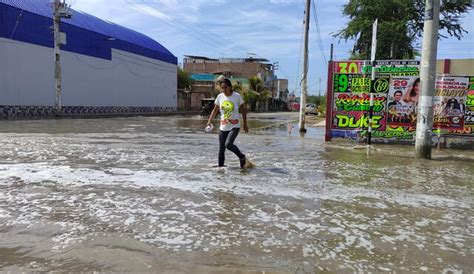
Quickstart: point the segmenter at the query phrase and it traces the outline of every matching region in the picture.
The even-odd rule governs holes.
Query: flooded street
[[[236,143],[258,167],[250,170],[238,169],[238,159],[229,151],[225,152],[227,168],[213,168],[217,163],[217,134],[202,131],[207,121],[197,116],[144,117],[80,120],[18,121],[0,121],[0,189],[0,271],[90,271],[184,273],[237,273],[255,271],[283,273],[308,273],[326,271],[391,271],[462,272],[471,273],[474,269],[474,155],[473,151],[433,150],[434,161],[418,161],[413,158],[414,147],[384,146],[368,159],[364,150],[350,149],[354,144],[327,144],[323,142],[324,128],[309,127],[305,138],[299,138],[296,127],[288,136],[286,122],[297,116],[288,114],[256,115],[250,122],[251,134],[239,134]]]

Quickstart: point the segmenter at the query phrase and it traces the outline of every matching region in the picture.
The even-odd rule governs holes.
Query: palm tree
[[[264,89],[263,91],[258,94],[256,99],[258,104],[257,109],[258,110],[261,105],[262,104],[266,104],[268,103],[268,99],[270,96],[271,95],[269,90],[268,89]],[[266,105],[265,108],[267,107]]]
[[[178,66],[178,70],[177,79],[178,89],[186,89],[190,90],[192,85],[194,81],[191,77],[190,74],[186,72],[179,67]]]
[[[233,87],[233,91],[237,92],[241,95],[243,99],[245,104],[246,104],[247,110],[249,110],[250,103],[255,100],[255,94],[248,89],[247,87],[240,84],[234,84]]]
[[[262,79],[261,79],[256,76],[253,76],[247,80],[249,80],[249,86],[250,90],[252,90],[258,93],[262,92],[264,87]]]
[[[259,102],[264,102],[268,96],[264,97],[263,98],[262,94],[264,91],[264,85],[262,79],[261,79],[256,76],[253,76],[248,79],[249,81],[249,88],[251,92],[255,94],[255,99],[256,100],[252,101],[252,107],[255,102],[255,109],[258,110],[259,108]]]

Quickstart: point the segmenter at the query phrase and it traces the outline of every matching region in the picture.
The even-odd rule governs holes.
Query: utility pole
[[[304,55],[303,70],[303,74],[301,84],[302,82],[302,89],[300,101],[300,113],[299,128],[299,132],[302,133],[306,132],[305,125],[305,108],[307,93],[307,84],[308,62],[308,38],[309,34],[310,6],[311,0],[306,0],[305,16],[304,27]]]
[[[435,88],[436,72],[436,66],[438,35],[440,4],[440,0],[426,0],[424,20],[423,43],[422,49],[420,78],[421,94],[419,100],[416,131],[415,152],[416,158],[420,158],[431,159],[432,136],[431,136],[433,124],[433,110],[432,105]]]
[[[279,63],[278,61],[272,63],[272,88],[271,86],[272,94],[272,107],[274,111],[276,109],[276,105],[275,98],[278,92],[279,91],[275,92],[275,81],[277,81],[277,76],[276,78],[275,71],[277,71],[279,68]]]
[[[371,75],[370,100],[369,111],[368,125],[367,148],[367,155],[370,156],[370,152],[372,143],[372,125],[373,115],[374,99],[373,86],[374,88],[375,78],[376,56],[377,38],[378,20],[377,18],[373,24],[372,40],[371,51],[371,64],[372,68]]]
[[[54,0],[53,5],[54,39],[54,47],[55,77],[55,102],[56,114],[61,114],[62,110],[62,101],[61,97],[62,89],[61,66],[60,51],[61,42],[60,24],[61,18],[71,18],[71,14],[69,10],[69,6],[65,2],[65,0]]]
[[[331,43],[330,52],[330,60],[328,61],[333,61],[334,49],[333,43]]]
[[[319,99],[321,96],[321,90],[322,92],[321,87],[321,77],[319,77],[319,90],[318,95]]]

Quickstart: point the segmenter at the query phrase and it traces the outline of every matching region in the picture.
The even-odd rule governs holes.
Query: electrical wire
[[[114,59],[122,61],[111,66],[107,67],[100,67],[90,64],[90,63],[83,60],[78,53],[71,52],[75,57],[81,63],[97,70],[108,70],[113,69],[121,65],[126,65],[128,70],[133,74],[138,77],[138,75],[133,71],[131,69],[128,65],[129,63],[132,64],[144,67],[150,69],[150,68],[154,70],[155,71],[159,71],[171,73],[176,73],[176,71],[175,70],[159,68],[159,67],[150,66],[146,66],[137,62],[133,62],[133,61],[116,57],[112,58]],[[146,78],[147,79],[148,79],[152,77],[156,77],[156,73],[151,76]],[[122,54],[120,55],[122,55],[130,58],[131,57],[126,55]],[[138,59],[136,60],[145,61],[142,59]],[[146,62],[152,64],[154,64],[151,62]]]
[[[82,55],[74,52],[69,52],[72,53],[77,60],[83,64],[87,65],[88,66],[97,70],[107,70],[112,69],[122,64],[123,62],[115,64],[109,67],[98,67],[87,62],[81,59],[80,55]]]
[[[13,30],[12,31],[10,35],[10,39],[12,39],[14,34],[15,33],[18,26],[20,22],[20,20],[23,14],[24,11],[23,8],[17,18],[16,23]]]
[[[322,58],[323,57],[325,64],[327,64],[327,60],[325,56],[325,52],[323,43],[322,41],[320,28],[317,14],[316,9],[315,1],[312,1],[312,5],[314,22],[316,29],[318,42],[321,53]]]
[[[147,68],[152,68],[157,71],[167,72],[171,73],[175,73],[178,71],[176,70],[170,70],[166,69],[158,68],[151,66],[146,66],[140,63],[134,62],[130,60],[124,59],[118,57],[114,57],[114,59],[116,59],[124,61],[128,63],[134,64],[140,66]]]
[[[301,62],[303,49],[304,45],[303,46],[304,32],[304,24],[301,31],[300,46],[299,57],[297,71],[295,79],[299,79],[300,75]],[[296,91],[301,89],[298,88],[301,86],[301,82],[297,80],[295,80],[294,87],[294,93],[296,96]],[[304,1],[303,2],[304,4]]]
[[[249,49],[244,48],[216,33],[211,31],[208,29],[197,23],[196,23],[192,25],[194,25],[198,27],[204,31],[202,32],[194,28],[190,27],[189,28],[200,33],[209,38],[217,43],[222,43],[223,41],[229,44],[233,44],[232,48],[236,48],[240,49],[241,52],[245,54],[245,53],[249,52]],[[161,1],[158,1],[160,4],[166,7],[170,10],[175,14],[190,21],[192,21],[192,19],[187,16],[180,13],[177,9],[173,8],[166,4]],[[142,3],[151,7],[151,5],[146,3],[145,4],[145,0],[141,0]],[[189,25],[185,23],[184,22],[184,21],[180,21],[179,23],[185,25]],[[207,36],[204,32],[211,34]],[[219,40],[218,41],[215,37],[219,38]]]
[[[174,28],[191,36],[202,42],[204,44],[215,51],[216,49],[215,44],[210,43],[208,40],[205,40],[198,35],[195,35],[195,34],[177,26],[168,21],[162,19],[155,16],[147,10],[141,7],[141,6],[129,1],[130,0],[125,0],[125,2],[126,2],[142,12],[152,16],[153,17],[169,25]],[[225,53],[220,51],[216,51],[223,55],[225,55]],[[149,5],[146,6],[150,7]]]
[[[132,56],[122,53],[116,50],[113,50],[113,53],[116,54],[121,55],[125,57],[131,58],[135,60],[139,60],[143,62],[148,63],[159,68],[156,69],[161,69],[164,71],[170,71],[169,67],[166,66],[162,64],[156,63],[140,58],[141,57]]]

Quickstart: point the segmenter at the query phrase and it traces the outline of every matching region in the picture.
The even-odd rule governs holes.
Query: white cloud
[[[170,16],[154,8],[147,5],[139,4],[135,4],[137,5],[133,5],[132,8],[139,12],[144,14],[146,15],[150,15],[160,19],[166,20],[170,20],[171,18]]]
[[[210,57],[243,57],[248,52],[253,52],[272,61],[280,61],[280,67],[290,79],[291,82],[296,83],[300,53],[303,16],[305,0],[250,0],[243,1],[227,0],[72,0],[74,8],[138,31],[148,35],[162,44],[181,59],[184,54],[206,55]],[[348,19],[342,15],[342,6],[348,0],[319,0],[315,4],[325,51],[329,51],[330,43],[335,43],[336,58],[343,59],[348,57],[348,52],[352,47],[352,41],[338,43],[338,39],[330,35],[343,28]],[[316,39],[315,23],[312,21],[310,33],[310,71],[311,77],[325,75],[327,70],[323,65],[322,58]],[[474,33],[470,32],[461,42],[451,39],[440,41],[440,55],[448,57],[460,56],[473,58],[473,50],[455,51],[450,49],[456,47],[462,48],[466,41],[472,41]],[[463,19],[466,29],[471,30],[474,21],[472,12]],[[326,52],[326,59],[330,54]],[[311,20],[315,19],[311,14]]]

